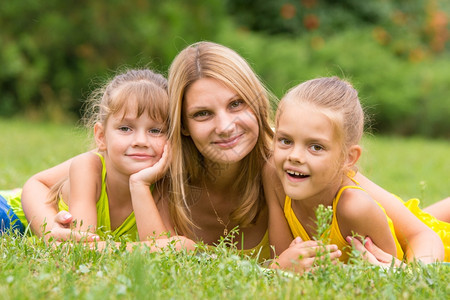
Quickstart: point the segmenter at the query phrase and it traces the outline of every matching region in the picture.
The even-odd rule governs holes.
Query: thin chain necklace
[[[216,220],[223,226],[224,226],[223,236],[227,236],[228,234],[228,226],[230,222],[231,219],[229,218],[228,222],[225,224],[225,223],[221,217],[218,214],[213,204],[207,188],[206,187],[206,183],[203,185],[205,186],[205,190],[207,194],[209,201],[214,212],[216,216]]]

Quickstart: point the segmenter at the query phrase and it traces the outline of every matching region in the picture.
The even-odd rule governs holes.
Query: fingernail
[[[347,236],[346,239],[347,242],[351,243],[352,242],[352,238],[349,236]]]
[[[92,241],[99,241],[100,239],[101,238],[97,235],[93,235],[95,236],[91,236],[90,239]]]
[[[66,220],[70,219],[72,216],[70,213],[66,213],[65,215],[64,213],[63,219]]]

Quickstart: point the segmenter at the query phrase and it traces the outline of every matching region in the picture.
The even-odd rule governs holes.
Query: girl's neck
[[[343,184],[339,182],[335,182],[334,184],[331,182],[328,188],[324,189],[318,193],[308,198],[302,199],[292,199],[292,207],[297,211],[302,211],[306,213],[310,217],[315,217],[315,212],[317,208],[320,204],[324,205],[325,207],[333,205],[333,201],[335,197],[342,185]]]
[[[111,205],[122,203],[131,203],[131,196],[129,184],[129,176],[126,176],[113,171],[114,170],[109,170],[106,165],[106,181],[108,198]]]

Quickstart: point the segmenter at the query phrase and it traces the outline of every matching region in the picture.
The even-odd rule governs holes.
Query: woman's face
[[[259,131],[258,123],[255,115],[248,105],[236,92],[217,80],[212,78],[203,78],[194,82],[187,90],[185,94],[183,106],[183,113],[184,127],[182,131],[183,134],[191,137],[196,147],[206,160],[212,163],[227,164],[239,162],[254,148],[258,139]]]

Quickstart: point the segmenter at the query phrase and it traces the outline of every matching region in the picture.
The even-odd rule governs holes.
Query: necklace
[[[207,194],[209,201],[214,212],[216,217],[216,220],[223,226],[224,226],[223,236],[227,236],[228,234],[228,226],[230,222],[230,217],[226,225],[225,223],[221,217],[218,214],[213,204],[205,183],[205,190]]]

